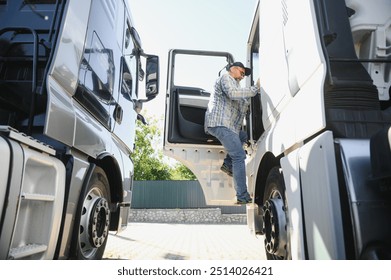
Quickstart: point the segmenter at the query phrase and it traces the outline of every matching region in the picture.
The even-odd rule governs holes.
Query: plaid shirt
[[[214,88],[214,93],[211,94],[205,117],[205,131],[207,131],[207,127],[213,127],[224,126],[238,134],[243,124],[243,121],[248,109],[250,102],[250,98],[254,96],[259,92],[259,88],[255,86],[248,88],[241,88],[240,83],[227,73],[217,79]]]

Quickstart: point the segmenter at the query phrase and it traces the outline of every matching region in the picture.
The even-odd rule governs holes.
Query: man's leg
[[[239,135],[224,127],[215,127],[213,128],[208,128],[208,132],[217,138],[222,144],[226,150],[230,157],[232,161],[232,170],[236,188],[237,199],[241,201],[249,201],[250,197],[247,190],[246,180],[245,165],[245,160],[246,156],[245,152],[243,148],[243,144],[239,136]]]
[[[226,173],[230,176],[233,176],[232,167],[232,160],[228,152],[221,167],[221,170]],[[241,130],[239,134],[240,141],[242,142],[242,146],[248,141],[247,134],[245,131]]]

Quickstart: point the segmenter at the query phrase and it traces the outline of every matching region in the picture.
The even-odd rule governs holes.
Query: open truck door
[[[214,88],[214,84],[220,73],[225,70],[226,64],[234,62],[231,53],[202,51],[176,50],[169,51],[165,123],[164,139],[163,148],[164,154],[179,161],[190,169],[198,179],[203,190],[207,205],[235,205],[236,199],[233,178],[222,172],[220,168],[226,155],[224,148],[216,138],[204,132],[204,119],[210,96]]]

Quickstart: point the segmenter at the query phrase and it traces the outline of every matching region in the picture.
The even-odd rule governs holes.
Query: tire
[[[108,180],[104,170],[99,167],[95,166],[92,172],[92,174],[79,200],[78,213],[75,222],[77,226],[74,231],[74,240],[77,241],[73,247],[74,249],[74,259],[83,260],[97,260],[102,259],[107,242],[110,225],[110,212],[109,208],[110,202],[110,190]]]
[[[289,251],[288,236],[287,230],[288,226],[287,211],[288,207],[285,195],[285,186],[283,176],[279,167],[273,167],[269,173],[266,182],[265,191],[263,199],[263,229],[265,240],[264,239],[265,245],[264,244],[266,255],[268,260],[280,260],[291,259]]]

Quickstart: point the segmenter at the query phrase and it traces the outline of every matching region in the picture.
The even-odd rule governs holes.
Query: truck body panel
[[[54,151],[50,155],[44,151],[49,149],[40,143],[35,142],[33,146],[27,146],[31,140],[24,136],[19,135],[14,132],[3,129],[4,133],[8,134],[7,140],[10,142],[3,141],[2,150],[10,150],[8,161],[5,165],[10,167],[13,173],[11,177],[5,174],[5,178],[9,178],[8,182],[2,186],[2,193],[8,194],[4,202],[0,204],[2,211],[1,216],[6,218],[2,220],[1,234],[2,238],[2,258],[16,259],[25,258],[33,254],[41,259],[50,259],[54,257],[57,241],[57,236],[60,230],[61,213],[63,205],[65,178],[65,168],[61,161],[53,157]],[[8,248],[9,254],[4,256],[5,248]]]

